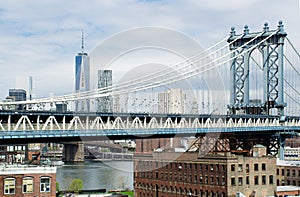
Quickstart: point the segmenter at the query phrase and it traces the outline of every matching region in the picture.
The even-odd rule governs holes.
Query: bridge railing
[[[88,117],[84,118],[75,115],[71,120],[67,121],[64,117],[59,123],[55,116],[49,116],[47,120],[43,122],[38,118],[34,121],[30,120],[27,116],[21,116],[16,123],[11,123],[8,120],[6,123],[0,122],[0,131],[52,131],[60,130],[58,131],[91,130],[130,129],[159,129],[176,128],[181,129],[188,128],[220,128],[249,127],[263,127],[270,126],[274,127],[285,126],[300,126],[300,121],[293,119],[287,121],[283,123],[280,123],[279,119],[270,119],[266,118],[262,119],[258,118],[258,119],[231,118],[227,119],[203,118],[160,118],[152,117],[149,121],[149,119],[137,117],[133,119],[117,117],[113,119],[108,118],[104,121],[100,116],[92,120]]]

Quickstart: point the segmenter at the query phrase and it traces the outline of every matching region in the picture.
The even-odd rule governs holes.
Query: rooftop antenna
[[[84,29],[82,29],[82,47],[81,45],[82,55],[84,52]]]

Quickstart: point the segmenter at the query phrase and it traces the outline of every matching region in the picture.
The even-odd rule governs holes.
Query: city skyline
[[[184,33],[206,48],[229,35],[231,25],[235,26],[238,33],[242,33],[244,24],[249,24],[250,31],[260,31],[265,21],[269,22],[271,29],[275,28],[279,20],[283,20],[289,38],[293,40],[293,44],[299,49],[300,41],[297,37],[300,28],[299,23],[299,2],[295,0],[288,4],[280,1],[274,1],[271,6],[266,2],[257,0],[249,2],[238,2],[234,1],[222,2],[187,1],[183,2],[175,1],[156,1],[92,2],[82,8],[81,2],[63,3],[58,8],[56,1],[46,1],[42,3],[24,2],[0,2],[0,12],[3,18],[1,22],[2,27],[0,31],[1,37],[1,53],[0,60],[3,66],[3,71],[1,76],[0,93],[1,100],[5,98],[10,88],[18,88],[15,83],[17,77],[24,77],[33,76],[34,82],[34,93],[38,96],[49,96],[49,92],[53,92],[58,95],[74,92],[74,55],[80,51],[81,29],[85,29],[86,35],[86,50],[89,54],[97,45],[118,32],[138,27],[155,26],[167,28]],[[133,63],[129,61],[122,64],[126,65]],[[47,11],[43,8],[47,7]]]

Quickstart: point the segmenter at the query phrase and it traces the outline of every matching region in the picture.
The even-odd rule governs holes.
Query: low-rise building
[[[300,186],[300,162],[291,161],[277,160],[277,173],[276,171],[277,179],[277,186]]]
[[[19,166],[15,165],[4,165],[0,167],[0,196],[22,196],[26,197],[38,196],[50,197],[56,196],[56,167],[42,166],[36,166],[32,167],[20,165]]]
[[[253,147],[253,156],[247,156],[239,153],[233,154],[229,152],[214,154],[208,154],[203,157],[199,157],[197,152],[186,152],[182,153],[166,152],[141,153],[135,155],[135,165],[134,180],[135,196],[139,197],[144,196],[211,196],[221,197],[230,196],[236,196],[236,194],[241,193],[247,196],[274,196],[276,193],[276,158],[273,156],[267,156],[265,147],[258,145]]]

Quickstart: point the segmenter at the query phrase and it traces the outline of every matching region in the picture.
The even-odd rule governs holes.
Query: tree
[[[83,181],[80,179],[73,179],[69,186],[69,191],[71,192],[78,193],[81,189],[82,191],[83,185]]]
[[[56,182],[56,192],[59,192],[60,190],[59,184],[60,183]]]

